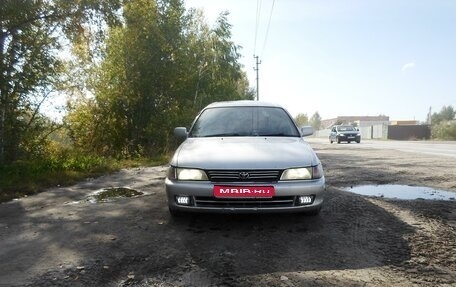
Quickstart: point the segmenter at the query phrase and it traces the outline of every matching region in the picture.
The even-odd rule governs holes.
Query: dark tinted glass
[[[338,131],[355,131],[355,128],[351,126],[340,126],[339,128],[338,126]]]
[[[221,108],[211,108],[204,111],[195,122],[190,132],[190,137],[243,136],[272,136],[299,137],[300,135],[290,116],[282,108],[270,107],[223,107]]]

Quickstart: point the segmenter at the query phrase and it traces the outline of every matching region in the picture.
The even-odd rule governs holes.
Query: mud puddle
[[[136,196],[143,195],[143,193],[139,191],[132,189],[124,187],[115,187],[111,188],[108,188],[104,189],[99,192],[98,192],[92,196],[95,201],[100,202],[105,201],[116,198],[123,197],[132,197]]]
[[[422,199],[423,200],[437,200],[454,201],[456,197],[456,193],[443,190],[439,190],[434,188],[419,186],[395,185],[363,185],[359,186],[355,186],[347,188],[343,188],[342,190],[362,195],[389,198],[393,199],[410,200]]]
[[[111,188],[106,188],[98,190],[89,195],[88,197],[83,200],[64,203],[71,205],[78,204],[86,202],[95,203],[99,203],[112,201],[119,198],[128,198],[140,196],[146,194],[142,192],[134,189],[126,187],[109,187]]]

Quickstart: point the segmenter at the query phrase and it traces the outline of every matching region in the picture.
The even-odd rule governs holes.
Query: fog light
[[[313,199],[313,197],[311,196],[299,196],[299,204],[302,205],[308,205],[312,203]]]
[[[190,197],[188,196],[176,196],[176,200],[177,204],[182,205],[189,205],[190,203]]]

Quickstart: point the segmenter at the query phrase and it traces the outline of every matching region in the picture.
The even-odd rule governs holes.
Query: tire
[[[359,140],[355,141],[359,144],[361,141],[362,140]]]
[[[350,142],[352,141],[348,141],[348,144],[352,143]]]
[[[330,141],[329,139],[331,145],[333,142],[330,138]]]
[[[337,143],[340,144],[341,142],[340,138],[337,137]]]

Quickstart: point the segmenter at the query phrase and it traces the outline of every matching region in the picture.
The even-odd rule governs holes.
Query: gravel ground
[[[0,286],[332,286],[456,286],[456,201],[398,200],[360,196],[342,190],[341,188],[363,184],[401,184],[434,187],[456,192],[456,166],[453,159],[387,150],[346,148],[342,145],[312,143],[325,168],[328,187],[325,206],[317,217],[290,214],[274,215],[195,215],[173,220],[168,214],[164,186],[165,167],[153,167],[125,170],[95,179],[89,179],[74,186],[49,190],[40,194],[0,205]],[[91,195],[102,188],[127,187],[143,192],[143,195],[129,198],[118,198],[96,203]]]

